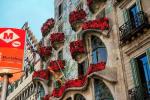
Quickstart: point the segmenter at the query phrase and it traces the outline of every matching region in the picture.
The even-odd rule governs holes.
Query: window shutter
[[[142,9],[141,4],[141,0],[136,0],[136,5],[138,6],[138,10],[141,11]]]
[[[149,68],[150,66],[150,48],[148,48],[146,52],[146,53],[148,60]]]
[[[148,48],[146,52],[148,62],[148,66],[147,66],[149,70],[149,74],[150,72],[150,48]],[[150,83],[149,79],[147,83],[148,88],[148,92],[150,95]]]
[[[136,96],[138,99],[136,100],[144,100],[143,97],[143,93],[142,86],[140,78],[140,74],[139,73],[137,60],[134,58],[133,57],[130,61],[132,72],[133,79],[135,87],[136,92]]]
[[[135,87],[138,87],[140,84],[140,79],[139,75],[138,66],[136,59],[132,58],[130,62],[131,63],[132,73]]]
[[[124,22],[127,22],[129,18],[128,13],[128,12],[125,8],[123,11]]]

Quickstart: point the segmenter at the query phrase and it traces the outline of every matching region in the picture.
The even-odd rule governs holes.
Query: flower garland
[[[52,49],[52,47],[40,47],[39,49],[39,53],[41,57],[48,56],[50,56]]]
[[[72,24],[77,21],[81,20],[85,20],[86,18],[86,13],[82,8],[81,10],[73,11],[69,14],[69,20],[70,24]]]
[[[100,71],[105,69],[105,62],[101,62],[96,64],[91,64],[89,67],[85,76],[84,75],[82,79],[80,79],[70,80],[65,83],[64,85],[59,88],[60,89],[54,88],[54,89],[51,95],[53,97],[57,97],[57,98],[61,97],[66,90],[67,89],[75,87],[83,87],[87,81],[88,80],[88,76],[94,72]]]
[[[81,53],[85,53],[85,50],[84,45],[82,40],[76,40],[78,41],[74,41],[70,43],[70,50],[72,58],[74,59],[76,55]]]
[[[64,41],[65,37],[64,33],[60,32],[56,33],[52,33],[50,36],[50,40],[53,47],[54,43],[59,42],[60,42]]]
[[[98,19],[90,21],[83,23],[82,28],[83,30],[92,29],[96,29],[105,30],[109,28],[109,22],[108,18],[105,17],[105,18]]]
[[[51,18],[47,20],[43,25],[41,29],[42,35],[43,36],[45,36],[49,31],[50,33],[50,31],[54,26],[55,22],[53,18]]]
[[[48,69],[55,71],[56,71],[60,70],[61,69],[59,68],[64,69],[65,63],[65,61],[63,60],[54,60],[56,61],[51,61],[49,65]]]
[[[49,80],[50,74],[49,70],[48,69],[44,70],[34,71],[32,78],[32,79],[36,79],[41,78],[42,79]]]

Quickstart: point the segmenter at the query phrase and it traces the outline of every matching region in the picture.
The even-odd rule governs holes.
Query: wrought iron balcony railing
[[[146,15],[143,11],[141,11],[139,12],[132,18],[126,22],[120,27],[119,28],[120,34],[120,38],[121,42],[125,42],[132,39],[131,38],[131,37],[136,36],[138,35],[136,34],[141,32],[141,34],[144,28],[149,28],[150,26],[149,22],[148,24],[148,19]]]

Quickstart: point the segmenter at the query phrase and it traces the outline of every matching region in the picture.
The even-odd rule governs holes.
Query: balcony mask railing
[[[126,22],[120,27],[119,26],[120,36],[121,41],[126,41],[124,40],[129,39],[129,37],[133,37],[132,36],[137,34],[139,32],[144,28],[148,26],[148,20],[144,12],[142,11],[139,12],[132,18]]]

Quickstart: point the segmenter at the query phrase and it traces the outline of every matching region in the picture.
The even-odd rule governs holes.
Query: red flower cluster
[[[71,24],[77,21],[86,19],[86,12],[82,9],[80,10],[74,11],[69,14],[69,20],[70,24]]]
[[[100,18],[102,19],[98,19],[86,22],[82,24],[82,28],[83,30],[90,29],[96,29],[105,30],[109,28],[109,22],[108,18]]]
[[[92,6],[93,0],[87,0],[87,4],[90,8],[91,4]]]
[[[85,50],[84,45],[82,40],[76,40],[78,41],[74,41],[70,43],[70,51],[73,59],[77,54],[81,53],[85,53]]]
[[[50,56],[52,49],[52,47],[40,47],[39,49],[39,53],[41,57],[48,56]]]
[[[61,69],[59,68],[64,69],[65,63],[65,61],[63,60],[54,60],[56,61],[51,61],[48,68],[54,71],[56,71],[60,70]]]
[[[80,79],[70,80],[68,81],[62,86],[58,89],[55,88],[52,93],[52,96],[57,97],[61,97],[63,93],[64,93],[66,89],[74,87],[80,87],[84,86],[85,82],[87,79],[87,77],[82,78],[84,79]]]
[[[64,33],[59,32],[57,33],[52,33],[50,36],[50,40],[53,46],[54,42],[60,42],[64,41],[65,35],[64,37]]]
[[[41,99],[44,100],[49,100],[50,99],[50,95],[46,95]]]
[[[91,64],[89,68],[88,69],[87,73],[88,75],[92,73],[98,71],[96,70],[101,70],[105,69],[105,62],[101,62],[96,64]]]
[[[49,80],[50,73],[49,70],[45,69],[47,70],[44,70],[34,71],[32,78],[34,79],[39,78],[47,80]]]
[[[51,18],[47,20],[43,25],[41,29],[42,35],[45,36],[49,31],[50,33],[50,31],[54,26],[55,22],[53,18]]]
[[[103,70],[104,68],[105,70],[105,63],[103,62],[102,62],[95,64],[91,64],[89,67],[87,72],[85,76],[84,75],[82,79],[68,80],[70,81],[68,81],[62,86],[58,89],[55,88],[52,93],[51,96],[55,97],[59,97],[57,98],[61,97],[66,90],[67,89],[75,87],[83,87],[87,81],[88,79],[88,75],[89,75],[94,72]]]

